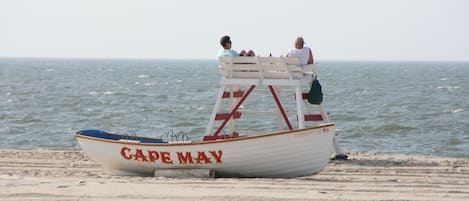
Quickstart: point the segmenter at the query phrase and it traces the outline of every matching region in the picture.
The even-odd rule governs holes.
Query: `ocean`
[[[158,137],[170,132],[185,132],[193,139],[198,139],[204,135],[219,87],[218,65],[216,60],[148,60],[126,59],[57,59],[35,58],[0,58],[0,148],[74,148],[79,146],[72,134],[85,129],[99,129],[114,133]],[[423,154],[469,158],[469,62],[397,62],[375,61],[321,61],[317,64],[318,76],[324,95],[324,105],[336,127],[339,144],[345,152]],[[246,129],[264,131],[276,128],[278,123],[267,114],[264,119],[246,116],[247,121],[239,123]],[[247,98],[243,107],[251,109],[270,109],[273,101],[270,96],[261,92]],[[287,108],[292,108],[293,95],[285,91],[280,98]]]

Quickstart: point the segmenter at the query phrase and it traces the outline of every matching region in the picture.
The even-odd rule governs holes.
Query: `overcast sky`
[[[469,60],[469,0],[294,0],[270,1],[243,0],[231,1],[209,0],[169,0],[163,1],[121,0],[0,0],[0,57],[87,57],[110,58],[151,58],[174,59],[216,59],[220,49],[219,38],[226,34],[231,36],[234,50],[253,49],[262,56],[268,55],[279,56],[293,46],[294,39],[298,36],[303,36],[306,42],[312,49],[316,60]]]

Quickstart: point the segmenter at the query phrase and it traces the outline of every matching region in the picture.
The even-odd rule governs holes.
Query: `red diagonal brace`
[[[240,100],[238,103],[232,110],[228,116],[222,123],[218,128],[214,134],[212,135],[214,136],[218,136],[219,132],[223,129],[226,124],[231,118],[244,101],[253,90],[255,87],[255,85],[251,85],[251,86],[246,93]]]
[[[290,131],[291,130],[293,129],[286,114],[286,113],[283,108],[278,97],[273,88],[270,84],[269,86],[270,92],[271,92],[276,103],[278,108],[280,111]]]

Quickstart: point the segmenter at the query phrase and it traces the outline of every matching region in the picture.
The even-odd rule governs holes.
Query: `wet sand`
[[[46,201],[65,200],[101,200],[106,201],[129,200],[170,200],[183,201],[206,200],[228,201],[237,200],[248,201],[261,200],[265,201],[302,200],[469,200],[469,158],[450,158],[433,156],[411,155],[351,153],[349,161],[331,161],[321,174],[291,179],[266,179],[262,178],[246,179],[233,178],[203,179],[196,178],[180,179],[157,177],[131,177],[113,176],[98,164],[91,160],[79,149],[36,149],[28,150],[0,149],[0,200],[4,201],[23,200],[42,200]]]

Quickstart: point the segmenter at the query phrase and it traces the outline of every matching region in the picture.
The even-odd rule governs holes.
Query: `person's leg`
[[[239,54],[239,56],[246,56],[246,51],[245,50],[241,50]]]
[[[246,56],[255,56],[255,54],[253,50],[249,50],[246,54]]]

